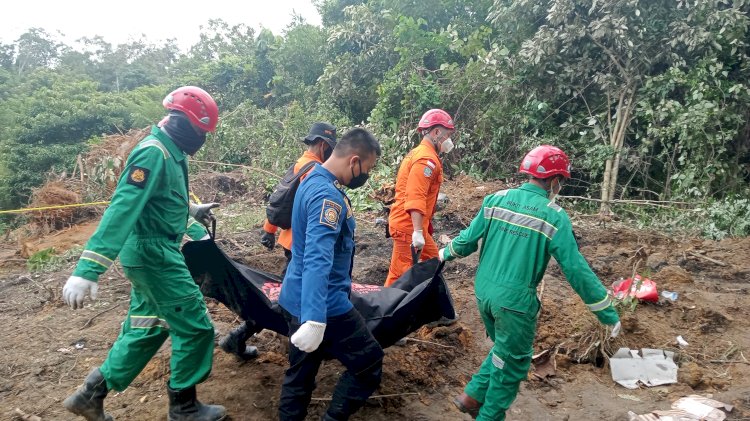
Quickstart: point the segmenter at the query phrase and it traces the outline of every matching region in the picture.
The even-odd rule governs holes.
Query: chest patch
[[[132,166],[128,174],[127,179],[127,183],[135,186],[142,189],[144,188],[148,179],[150,172],[150,170],[146,168],[136,166]]]
[[[337,227],[342,209],[342,207],[338,203],[324,198],[321,212],[320,219],[320,223],[334,229]]]

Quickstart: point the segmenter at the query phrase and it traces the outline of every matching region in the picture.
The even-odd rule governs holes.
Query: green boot
[[[220,421],[226,419],[226,409],[220,405],[205,405],[198,401],[196,397],[196,390],[195,386],[180,390],[174,390],[167,383],[167,388],[169,399],[169,404],[168,421]]]
[[[74,393],[64,400],[63,405],[67,410],[75,414],[83,417],[88,421],[113,421],[112,417],[104,412],[103,407],[103,401],[108,393],[106,382],[101,373],[98,367],[92,370],[85,380],[82,386]]]

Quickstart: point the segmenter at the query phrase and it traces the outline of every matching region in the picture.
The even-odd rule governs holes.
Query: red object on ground
[[[613,284],[612,287],[615,297],[621,299],[627,296],[634,296],[640,300],[645,301],[654,302],[658,302],[658,294],[656,284],[655,282],[647,278],[643,278],[639,275],[637,275],[633,278],[621,279]]]

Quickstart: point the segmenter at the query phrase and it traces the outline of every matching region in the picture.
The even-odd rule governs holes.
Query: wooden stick
[[[96,314],[89,319],[88,320],[79,330],[82,330],[89,326],[92,321],[97,317],[105,313],[118,307],[123,303],[121,302],[120,302]]]
[[[750,365],[750,362],[746,361],[732,360],[709,360],[708,362],[712,363],[723,364],[746,364]]]
[[[413,392],[408,392],[404,393],[394,394],[378,395],[374,395],[369,397],[368,399],[377,399],[395,397],[414,395],[419,395],[419,393]],[[332,397],[330,398],[313,398],[310,400],[317,401],[331,401]]]
[[[728,264],[724,262],[708,257],[692,251],[688,251],[688,254],[692,255],[692,256],[704,259],[720,266],[724,267],[728,266]]]
[[[405,341],[410,341],[427,344],[434,345],[445,348],[456,348],[453,346],[445,345],[433,342],[415,339],[407,337],[403,339],[407,340]]]
[[[19,408],[16,408],[14,412],[17,417],[24,421],[41,421],[43,420],[39,417],[35,415],[27,414]]]

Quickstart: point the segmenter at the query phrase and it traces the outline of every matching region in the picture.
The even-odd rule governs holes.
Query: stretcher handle
[[[420,260],[420,259],[422,253],[422,249],[419,249],[412,245],[410,245],[413,265],[416,265]]]

